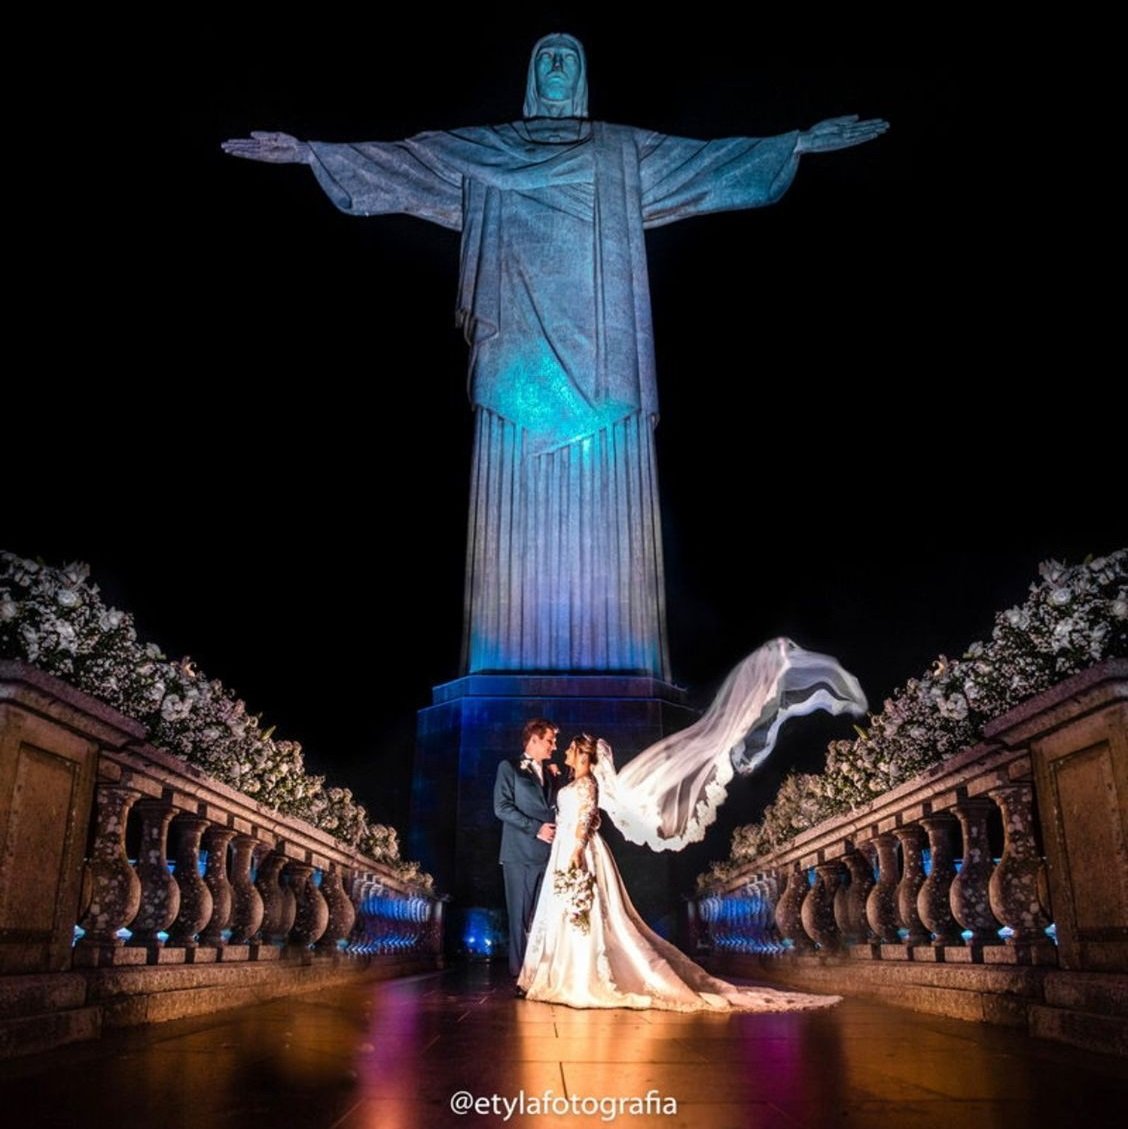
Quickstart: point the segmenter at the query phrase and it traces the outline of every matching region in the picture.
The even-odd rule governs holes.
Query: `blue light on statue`
[[[514,356],[512,350],[496,384],[491,406],[497,413],[536,435],[541,450],[565,446],[586,436],[590,437],[634,411],[633,405],[608,399],[598,402],[588,398],[562,365],[546,339],[518,343],[525,347],[520,354]]]
[[[490,957],[495,949],[493,936],[496,927],[488,911],[481,908],[470,908],[466,913],[462,942],[463,948],[468,955],[475,957]]]

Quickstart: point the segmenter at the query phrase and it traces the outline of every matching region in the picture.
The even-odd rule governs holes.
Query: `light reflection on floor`
[[[6,1125],[104,1127],[338,1129],[427,1129],[431,1126],[547,1126],[616,1124],[636,1129],[857,1126],[923,1129],[1075,1124],[1114,1125],[1128,1104],[1128,1063],[1025,1037],[1012,1030],[918,1014],[876,1003],[849,999],[831,1010],[761,1015],[685,1015],[658,1012],[582,1011],[515,999],[503,969],[477,965],[430,976],[363,984],[112,1035],[102,1041],[0,1065],[0,1105]],[[455,1114],[450,1101],[462,1091],[491,1111]],[[527,1113],[547,1096],[548,1112]],[[526,1115],[509,1104],[518,1101],[524,1092]]]

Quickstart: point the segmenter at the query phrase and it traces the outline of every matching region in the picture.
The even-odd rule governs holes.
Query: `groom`
[[[503,826],[499,860],[503,868],[509,928],[508,970],[514,978],[519,974],[524,958],[528,932],[531,925],[555,829],[554,818],[555,779],[558,769],[549,762],[556,745],[557,727],[545,718],[533,718],[525,724],[522,735],[524,752],[519,761],[502,761],[498,766],[494,792],[494,809]]]

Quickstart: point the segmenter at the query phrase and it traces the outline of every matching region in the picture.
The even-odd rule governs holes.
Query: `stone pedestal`
[[[1122,972],[1128,968],[1128,690],[1124,683],[1128,662],[1121,660],[1104,671],[1094,671],[1075,680],[1074,691],[1046,716],[1020,720],[1015,738],[1030,741],[1048,882],[1062,966],[1072,970]]]
[[[67,970],[71,963],[75,924],[79,917],[112,949],[117,943],[113,934],[135,911],[132,871],[117,841],[132,800],[101,798],[97,824],[114,839],[92,853],[83,905],[84,858],[93,804],[99,749],[116,747],[145,733],[143,727],[77,692],[51,676],[19,662],[0,660],[0,975]],[[93,911],[89,902],[95,893],[103,899]],[[122,826],[111,829],[107,823],[120,818]]]
[[[608,739],[620,767],[653,742],[692,723],[698,715],[685,704],[685,692],[656,678],[629,675],[473,674],[434,688],[432,706],[419,712],[408,857],[417,858],[452,898],[448,944],[457,949],[467,944],[464,926],[473,911],[474,922],[498,921],[505,897],[498,858],[501,826],[493,811],[493,790],[498,762],[521,755],[521,728],[531,717],[546,717],[560,727],[560,750],[579,731]],[[709,861],[700,847],[662,855],[624,842],[607,820],[602,828],[639,910],[662,933],[674,934],[679,910],[676,900]],[[482,955],[504,940],[500,935],[482,948],[481,928],[474,929]]]

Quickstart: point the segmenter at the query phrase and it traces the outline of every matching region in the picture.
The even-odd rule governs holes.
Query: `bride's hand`
[[[570,860],[570,868],[581,870],[586,870],[582,848],[578,847],[572,854]]]

